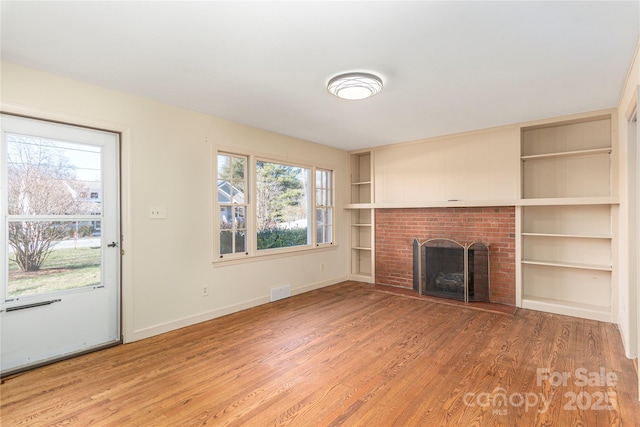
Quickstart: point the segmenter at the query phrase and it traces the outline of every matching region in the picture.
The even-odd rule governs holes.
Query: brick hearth
[[[379,284],[412,288],[412,245],[415,237],[422,241],[432,238],[447,238],[462,242],[482,241],[490,247],[491,302],[515,305],[515,207],[484,207],[482,208],[427,208],[375,209],[375,282]]]

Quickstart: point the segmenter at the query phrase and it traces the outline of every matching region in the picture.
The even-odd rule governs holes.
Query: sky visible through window
[[[18,144],[26,146],[39,147],[45,147],[57,158],[66,159],[69,169],[75,171],[75,179],[83,181],[100,181],[101,177],[101,147],[73,142],[68,142],[56,140],[16,134],[8,134],[7,136],[9,155],[9,162],[15,164],[19,161],[15,155],[15,149]]]

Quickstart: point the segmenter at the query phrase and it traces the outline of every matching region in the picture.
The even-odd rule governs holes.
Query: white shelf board
[[[612,315],[610,307],[606,307],[588,304],[576,303],[565,301],[550,299],[523,296],[522,303],[522,308],[554,313],[558,314],[584,318],[606,322],[612,322]]]
[[[564,262],[550,261],[532,260],[528,260],[522,259],[522,264],[547,266],[564,268],[583,269],[589,270],[608,271],[612,271],[612,266],[610,265],[585,264]]]
[[[372,203],[351,203],[345,205],[345,209],[372,209],[374,208],[374,204]]]
[[[539,198],[521,199],[515,204],[519,206],[554,206],[577,205],[616,205],[620,203],[618,196],[605,196],[603,197],[582,197],[560,198]]]
[[[563,234],[540,233],[523,232],[521,236],[545,237],[556,238],[567,238],[590,239],[600,239],[611,240],[611,236],[605,236],[585,235]]]
[[[582,156],[586,155],[601,154],[610,154],[612,150],[611,146],[602,148],[582,150],[562,152],[551,153],[532,155],[526,155],[521,157],[522,160],[536,160],[553,158],[568,157]]]
[[[373,182],[369,181],[364,181],[360,182],[353,182],[350,184],[356,186],[359,185],[369,185]]]
[[[506,199],[502,200],[443,200],[423,201],[393,202],[377,202],[370,205],[371,208],[383,209],[422,208],[462,207],[491,207],[514,206],[518,206],[519,199]],[[355,208],[355,205],[347,205],[347,208]]]
[[[373,249],[370,247],[351,247],[351,249],[356,250],[363,250],[370,251]]]
[[[618,196],[605,196],[603,197],[585,197],[563,198],[541,198],[519,199],[481,200],[426,201],[414,202],[390,203],[383,202],[367,203],[350,203],[345,205],[345,209],[390,209],[413,208],[431,208],[454,207],[492,207],[515,206],[557,206],[580,205],[618,205],[620,201]]]

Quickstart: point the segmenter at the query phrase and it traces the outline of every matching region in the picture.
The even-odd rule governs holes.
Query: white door
[[[0,228],[0,296],[1,300],[0,313],[0,370],[3,375],[72,355],[120,342],[119,153],[119,136],[113,133],[2,114],[0,201],[2,220]]]

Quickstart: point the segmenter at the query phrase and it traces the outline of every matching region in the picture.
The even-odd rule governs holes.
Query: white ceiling
[[[276,132],[349,150],[613,107],[617,105],[639,35],[640,10],[638,2],[399,2],[184,2],[139,1],[135,2],[1,2],[1,59]],[[380,94],[363,101],[342,101],[328,94],[325,83],[337,73],[357,70],[373,72],[381,76],[386,86]]]

